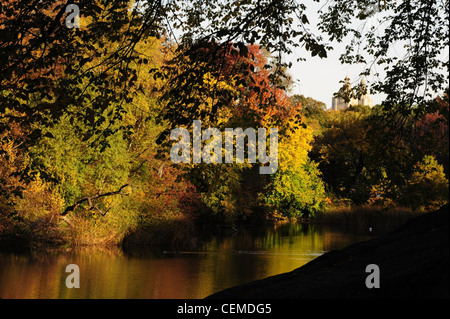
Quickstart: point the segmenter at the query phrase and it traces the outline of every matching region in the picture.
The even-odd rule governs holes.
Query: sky
[[[292,55],[285,57],[286,61],[292,61],[292,67],[289,72],[293,79],[295,84],[292,90],[291,94],[301,94],[307,97],[311,97],[326,104],[327,108],[331,108],[331,101],[334,93],[337,92],[342,85],[341,81],[348,75],[352,86],[356,86],[362,78],[358,75],[364,70],[365,65],[355,65],[341,64],[338,57],[344,52],[346,41],[343,43],[332,43],[334,50],[327,51],[327,58],[313,57],[302,48],[294,48]],[[310,22],[310,28],[316,35],[318,32],[315,26],[318,20],[318,12],[324,2],[318,3],[308,0],[306,13]],[[374,104],[380,104],[383,100],[383,95],[377,95],[371,94]],[[370,83],[375,80],[369,76],[365,78],[370,92]],[[296,62],[297,57],[306,58],[306,61]],[[377,14],[369,22],[377,23]]]
[[[360,82],[361,78],[359,74],[364,70],[365,65],[355,65],[341,64],[338,57],[344,52],[346,43],[351,39],[346,39],[341,43],[331,43],[334,49],[327,52],[327,58],[313,57],[302,48],[293,48],[293,54],[284,57],[286,62],[292,62],[292,66],[288,71],[295,83],[289,95],[301,94],[306,97],[310,97],[326,104],[327,109],[331,108],[333,94],[339,90],[342,86],[342,82],[348,74],[352,87],[356,86]],[[313,34],[319,34],[317,27],[317,23],[319,20],[319,10],[324,4],[329,5],[333,1],[321,1],[318,3],[311,0],[304,1],[307,8],[305,12],[310,22],[309,27]],[[379,79],[374,79],[369,76],[365,79],[374,104],[380,104],[383,100],[385,96],[380,94],[375,95],[370,91],[372,82]],[[381,13],[376,13],[373,17],[369,18],[368,23],[377,23]],[[306,58],[306,61],[297,62],[298,57]],[[177,30],[172,30],[178,36]],[[375,70],[382,74],[384,73],[379,70]],[[358,26],[362,21],[358,21]],[[381,32],[382,28],[378,28]]]
[[[341,64],[339,60],[340,55],[345,52],[345,46],[352,38],[348,38],[339,43],[324,43],[329,44],[335,49],[327,51],[327,58],[311,57],[311,54],[302,48],[293,48],[293,54],[284,57],[285,62],[291,62],[292,66],[288,71],[292,78],[294,85],[289,93],[290,95],[299,94],[315,99],[326,104],[327,109],[331,108],[333,94],[337,92],[342,86],[342,82],[348,74],[352,87],[358,85],[361,79],[360,73],[363,72],[366,66],[362,64],[353,65],[345,64]],[[317,2],[312,0],[305,0],[306,8],[306,14],[310,23],[308,26],[312,34],[316,35],[320,33],[317,27],[319,19],[319,9],[326,11],[326,6],[333,4],[334,0],[329,0]],[[376,26],[377,33],[382,34],[386,25],[387,24],[379,23],[393,12],[384,10],[380,12],[373,6],[366,8],[374,13],[365,22],[366,30],[372,25]],[[382,103],[385,97],[385,94],[374,94],[371,90],[371,83],[384,80],[381,78],[375,78],[369,74],[366,78],[367,86],[373,100],[374,105]],[[403,45],[400,43],[391,46],[389,54],[395,56],[404,56],[406,52],[404,52]],[[384,69],[377,68],[375,64],[372,68],[372,73],[379,73],[382,78],[384,73]],[[364,22],[355,19],[352,26],[358,29]],[[299,58],[306,58],[306,61],[296,61]],[[448,61],[448,53],[442,53],[447,56]],[[177,30],[173,30],[177,34]]]
[[[289,71],[295,83],[292,90],[291,94],[301,94],[307,97],[311,97],[326,104],[327,108],[331,108],[331,101],[334,93],[337,92],[342,85],[341,81],[348,75],[352,86],[356,86],[360,81],[361,77],[359,75],[364,69],[364,65],[344,65],[339,62],[339,57],[342,50],[336,49],[328,53],[328,57],[322,59],[318,57],[311,57],[306,59],[306,61],[297,62],[295,58],[305,55],[302,51],[300,55],[295,53],[286,60],[292,61],[292,67]],[[371,94],[374,104],[380,104],[383,99],[383,95],[375,95]],[[369,85],[369,92],[371,78],[370,76],[365,78]]]

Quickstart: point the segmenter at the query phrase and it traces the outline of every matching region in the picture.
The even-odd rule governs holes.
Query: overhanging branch
[[[126,187],[130,184],[126,184],[122,186],[116,191],[109,192],[88,197],[85,197],[79,200],[74,204],[70,206],[67,207],[61,214],[61,216],[65,216],[69,213],[75,210],[77,207],[85,202],[88,202],[89,208],[88,206],[88,210],[95,210],[99,211],[102,215],[106,215],[106,212],[104,213],[93,204],[93,200],[98,199],[104,197],[116,195],[124,195],[120,192]]]

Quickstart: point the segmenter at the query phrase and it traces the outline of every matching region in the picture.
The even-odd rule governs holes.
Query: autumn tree
[[[347,40],[347,36],[354,37],[341,61],[351,63],[364,63],[385,68],[386,78],[371,87],[387,96],[377,120],[385,123],[383,132],[370,130],[380,137],[374,153],[386,152],[382,166],[391,185],[405,185],[414,165],[424,157],[404,155],[413,149],[411,127],[427,113],[435,94],[448,86],[448,56],[441,54],[448,46],[448,1],[396,1],[352,0],[327,3],[323,6],[318,20],[319,32],[313,32],[306,5],[295,1],[243,0],[216,3],[202,1],[82,0],[77,3],[81,13],[81,28],[68,28],[65,24],[67,1],[28,1],[7,0],[0,3],[0,157],[1,205],[10,220],[19,216],[9,214],[13,205],[25,213],[37,202],[43,207],[44,225],[56,211],[71,214],[84,207],[79,226],[88,225],[89,232],[99,226],[107,239],[111,224],[118,227],[117,239],[139,219],[150,221],[155,215],[125,214],[124,205],[139,211],[128,199],[129,191],[124,188],[132,179],[138,186],[140,199],[145,198],[145,211],[185,206],[189,210],[198,204],[184,200],[200,189],[205,190],[202,200],[210,203],[209,209],[228,212],[266,186],[273,186],[277,200],[302,198],[295,187],[310,187],[309,181],[316,179],[315,165],[302,155],[277,179],[263,179],[252,176],[252,166],[211,168],[186,167],[192,173],[188,184],[184,179],[178,190],[170,189],[181,174],[180,169],[167,167],[167,144],[155,149],[149,143],[167,141],[167,135],[174,127],[191,125],[193,118],[220,128],[226,126],[278,126],[285,159],[290,162],[289,153],[308,143],[299,104],[286,95],[285,88],[289,80],[286,71],[289,66],[282,58],[296,47],[304,48],[303,58],[309,55],[325,58],[331,42]],[[336,189],[347,194],[365,179],[368,159],[365,140],[355,144],[358,137],[352,131],[363,131],[375,122],[357,121],[354,126],[344,122],[323,134],[333,140],[339,135],[344,138],[340,146],[349,153],[345,156],[333,154],[351,174],[344,182],[335,180]],[[364,22],[377,12],[381,15],[383,28],[358,29],[354,20]],[[142,189],[157,187],[166,204],[162,207]],[[389,52],[400,43],[404,45],[404,56],[392,57]],[[101,218],[110,207],[121,211],[108,221]],[[251,181],[252,187],[243,192],[243,181]],[[158,49],[150,48],[145,41],[156,41]],[[431,132],[428,128],[417,126],[418,131]],[[218,176],[222,178],[221,183],[212,183]],[[29,195],[29,201],[22,201],[23,194]],[[293,211],[302,206],[294,202]],[[360,47],[368,56],[361,56]]]
[[[404,205],[412,207],[413,209],[430,210],[436,209],[448,203],[449,189],[448,180],[445,176],[442,165],[440,165],[431,155],[427,155],[414,166],[413,172],[402,190],[398,202]]]
[[[190,67],[179,74],[175,72],[162,73],[155,69],[155,76],[167,76],[169,80],[182,85],[182,91],[174,91],[172,99],[184,112],[166,113],[171,125],[185,124],[200,111],[196,109],[203,103],[195,98],[196,87],[202,86],[206,73],[216,76],[224,71],[221,66],[228,53],[246,56],[248,44],[258,44],[272,55],[274,70],[270,76],[275,85],[283,86],[286,63],[282,60],[283,53],[290,53],[294,47],[302,46],[306,51],[324,58],[331,47],[324,38],[341,41],[347,36],[353,35],[354,40],[343,58],[343,62],[370,62],[388,67],[387,80],[372,87],[388,95],[386,107],[392,109],[396,104],[405,111],[416,103],[421,107],[425,98],[446,86],[446,78],[438,69],[448,68],[448,60],[442,59],[440,54],[448,45],[448,4],[434,1],[379,2],[371,0],[355,0],[329,4],[323,7],[318,23],[321,34],[313,34],[307,26],[311,23],[306,13],[307,6],[293,1],[237,1],[217,4],[200,1],[135,1],[119,0],[106,3],[99,1],[81,1],[82,28],[69,30],[64,24],[66,1],[34,1],[30,3],[12,0],[2,3],[0,14],[1,62],[0,103],[4,121],[20,123],[25,126],[31,123],[51,124],[54,119],[64,114],[94,124],[88,135],[100,135],[99,142],[112,132],[107,129],[100,130],[93,119],[97,115],[100,122],[120,120],[124,112],[122,103],[133,98],[136,87],[136,73],[130,66],[132,62],[145,63],[149,60],[138,53],[135,45],[150,36],[170,36],[175,44],[171,65],[188,58]],[[362,21],[368,20],[375,11],[383,15],[385,28],[380,35],[375,27],[363,33],[354,27],[353,18]],[[210,117],[232,98],[227,90],[215,86],[208,92],[212,97]],[[412,40],[410,45],[406,47],[406,55],[412,58],[402,60],[388,56],[388,51],[397,42]],[[17,142],[22,146],[28,145],[41,133],[38,128],[30,128],[25,143]],[[353,51],[358,42],[372,58],[373,62]],[[116,105],[112,113],[102,115],[107,106],[112,103]],[[92,57],[98,57],[98,63],[85,67]],[[103,94],[94,97],[91,93],[97,90]],[[417,94],[417,89],[424,88],[423,94]],[[7,130],[8,125],[2,125],[1,130]]]
[[[366,201],[368,196],[367,185],[367,167],[370,161],[371,147],[371,142],[369,132],[369,125],[364,114],[352,111],[347,111],[338,113],[331,121],[328,128],[315,138],[312,158],[319,162],[319,167],[323,175],[324,181],[331,189],[333,193],[341,197],[348,198],[352,198],[355,202],[360,203]]]

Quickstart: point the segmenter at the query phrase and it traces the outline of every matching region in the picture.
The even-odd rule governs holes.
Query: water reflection
[[[93,248],[78,250],[57,251],[24,255],[18,254],[0,254],[0,298],[145,298],[149,299],[182,298],[202,298],[222,289],[247,282],[290,271],[303,265],[327,251],[343,248],[355,242],[368,239],[370,234],[359,234],[319,225],[286,224],[262,229],[245,229],[230,237],[212,238],[202,244],[200,250],[181,252],[162,250],[137,249],[125,252],[119,249],[105,249]],[[65,272],[65,266],[74,263],[80,267],[80,289],[68,289],[65,284],[65,279],[69,274]]]

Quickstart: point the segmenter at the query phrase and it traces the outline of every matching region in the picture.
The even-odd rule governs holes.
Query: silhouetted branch
[[[92,210],[94,209],[98,211],[104,216],[107,212],[104,213],[100,210],[94,205],[93,204],[93,200],[108,196],[119,195],[124,195],[120,193],[125,187],[129,186],[129,184],[125,184],[116,191],[109,192],[88,197],[85,197],[79,200],[73,205],[67,207],[61,215],[61,216],[65,216],[66,215],[70,212],[74,211],[77,207],[87,201],[89,205],[88,210]]]

